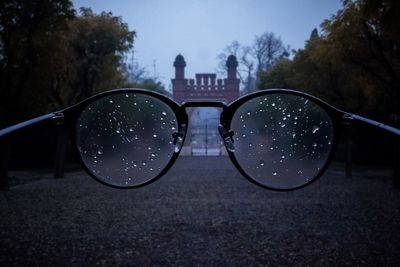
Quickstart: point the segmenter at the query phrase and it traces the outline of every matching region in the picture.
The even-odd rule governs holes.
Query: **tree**
[[[68,22],[74,18],[74,12],[71,2],[67,0],[47,0],[35,1],[13,0],[2,0],[0,4],[0,123],[1,128],[47,111],[48,101],[47,97],[49,88],[53,80],[54,56],[59,54],[62,49],[59,44],[62,36],[66,32]],[[0,189],[6,189],[8,185],[7,175],[8,155],[11,143],[10,139],[4,137],[0,142]]]
[[[274,65],[265,72],[259,72],[259,89],[283,88],[295,88],[291,85],[293,84],[291,78],[294,74],[293,73],[292,61],[288,59],[282,59],[277,61]]]
[[[124,53],[128,52],[132,47],[134,42],[135,32],[128,29],[128,25],[122,21],[121,17],[116,17],[109,13],[103,12],[99,14],[94,14],[89,8],[81,8],[80,15],[69,23],[69,33],[66,42],[66,51],[68,51],[65,68],[62,72],[64,83],[56,87],[52,87],[52,92],[53,100],[60,106],[73,104],[99,92],[122,86],[126,80],[123,64]]]
[[[171,93],[166,90],[163,84],[159,81],[155,79],[151,78],[147,78],[139,82],[129,82],[124,85],[124,87],[134,88],[145,89],[153,91],[172,97]]]
[[[274,33],[270,32],[265,32],[260,36],[256,36],[253,44],[251,53],[256,60],[257,68],[257,72],[265,71],[274,63],[279,59],[286,58],[290,55],[289,51],[289,47],[285,47],[282,42],[280,38],[276,37]]]
[[[235,55],[239,63],[238,70],[238,76],[241,81],[242,89],[242,93],[248,93],[255,90],[257,83],[258,85],[257,73],[261,71],[265,71],[279,59],[286,58],[290,55],[289,48],[284,46],[280,38],[276,37],[273,33],[266,32],[259,36],[255,36],[254,43],[250,46],[240,45],[238,41],[234,41],[223,50],[224,51],[217,56],[220,62],[218,68],[220,73],[225,72],[226,70],[225,63],[227,58],[230,54]]]
[[[400,5],[398,1],[390,0],[374,1],[357,0],[353,1],[347,0],[343,2],[343,8],[335,15],[321,24],[322,34],[320,35],[314,30],[304,49],[296,51],[293,60],[279,64],[275,64],[270,70],[260,73],[260,89],[267,85],[276,84],[289,84],[290,87],[304,90],[321,97],[334,105],[353,112],[367,115],[373,118],[395,124],[400,117],[400,68],[399,48],[400,44],[400,26],[398,22],[398,14],[400,14]]]
[[[354,77],[353,81],[366,87],[363,92],[370,102],[375,113],[381,114],[382,118],[393,117],[400,118],[400,73],[400,59],[399,55],[400,39],[400,26],[398,22],[398,17],[400,13],[400,3],[395,0],[369,1],[362,0],[352,1],[347,0],[343,2],[344,6],[333,18],[325,21],[322,25],[325,32],[325,39],[331,43],[333,48],[342,62],[344,62],[359,72],[359,76]]]
[[[240,45],[238,41],[233,41],[232,43],[223,49],[223,52],[218,55],[217,58],[219,61],[218,70],[216,71],[222,75],[226,75],[226,62],[229,56],[230,55],[234,55],[237,59],[239,61],[239,65],[237,70],[237,74],[242,83],[245,83],[246,75],[252,74],[253,65],[252,64],[248,58],[248,52]]]
[[[60,45],[61,36],[66,32],[68,22],[74,18],[74,12],[71,2],[67,0],[45,0],[39,1],[5,0],[0,2],[0,81],[1,85],[0,92],[0,127],[25,119],[43,112],[47,107],[47,89],[51,83],[53,71],[54,54],[58,54],[61,50]]]

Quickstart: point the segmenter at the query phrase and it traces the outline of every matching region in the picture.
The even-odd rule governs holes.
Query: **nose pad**
[[[175,132],[172,134],[174,147],[174,152],[176,153],[180,152],[181,149],[183,145],[185,133],[186,133],[186,124],[181,124],[180,127],[179,132]]]
[[[234,132],[231,130],[227,130],[224,126],[220,125],[219,124],[218,129],[220,134],[226,148],[229,152],[233,152],[235,151],[234,142],[233,135],[234,137]]]

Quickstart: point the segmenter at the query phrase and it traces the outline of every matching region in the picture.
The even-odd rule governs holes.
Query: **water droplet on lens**
[[[283,128],[287,125],[284,124],[282,124],[281,127]]]
[[[116,133],[120,133],[120,130],[118,129],[117,128]]]
[[[313,126],[312,131],[313,135],[314,134],[319,130],[319,127],[317,126]]]
[[[166,116],[168,114],[164,111],[163,110],[162,115]]]
[[[278,174],[275,170],[273,173],[272,171],[272,175],[276,176]]]
[[[156,138],[157,136],[157,134],[153,134],[153,137]]]
[[[246,137],[246,134],[242,134],[242,137]]]
[[[272,103],[271,106],[275,107],[276,104],[274,103]]]
[[[317,143],[314,142],[312,145],[314,148],[317,147]]]
[[[134,130],[131,128],[129,128],[129,132],[133,132]]]
[[[285,155],[283,155],[282,154],[281,159],[285,159]]]
[[[265,164],[265,163],[262,159],[259,163],[260,166],[264,166]]]
[[[294,134],[293,132],[292,137],[295,138],[296,136],[295,132]]]
[[[97,152],[100,156],[101,155],[103,154],[103,151],[99,149]]]
[[[153,153],[152,152],[151,157],[156,157],[156,155],[157,154]]]
[[[113,103],[113,100],[109,100],[109,103]]]
[[[145,166],[146,166],[147,162],[146,161],[142,161],[142,165]]]
[[[249,112],[247,112],[247,115],[250,116],[252,114]]]

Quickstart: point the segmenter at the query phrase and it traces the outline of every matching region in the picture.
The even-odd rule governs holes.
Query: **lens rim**
[[[157,92],[136,88],[124,88],[122,89],[117,89],[104,92],[93,96],[77,104],[62,111],[64,114],[66,124],[68,124],[70,131],[71,140],[74,152],[79,160],[80,164],[91,177],[102,184],[113,188],[124,189],[129,189],[143,187],[156,181],[168,172],[175,162],[183,146],[181,146],[177,152],[174,151],[167,165],[154,177],[146,182],[134,185],[129,185],[127,186],[108,183],[91,172],[84,162],[77,143],[77,122],[79,117],[88,105],[98,100],[111,95],[120,94],[140,94],[153,97],[161,101],[169,107],[174,113],[176,117],[178,126],[178,131],[183,137],[182,144],[184,143],[187,131],[188,117],[184,109],[177,103],[171,99]]]
[[[302,97],[311,101],[322,108],[330,118],[332,122],[333,134],[331,148],[327,158],[320,169],[313,178],[305,183],[298,186],[287,188],[277,188],[261,183],[252,177],[243,169],[235,156],[235,153],[227,149],[228,154],[233,164],[244,177],[251,182],[263,188],[275,191],[281,191],[281,192],[298,190],[311,184],[320,178],[326,171],[333,159],[340,139],[340,134],[342,131],[342,124],[344,112],[332,106],[320,99],[316,97],[303,92],[289,89],[269,89],[265,90],[261,90],[244,96],[236,100],[223,109],[220,120],[222,126],[226,129],[230,129],[233,117],[236,111],[244,104],[253,98],[271,95],[274,94],[281,94],[292,95]]]

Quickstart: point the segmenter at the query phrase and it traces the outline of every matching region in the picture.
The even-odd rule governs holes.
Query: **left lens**
[[[277,93],[273,93],[254,98],[241,105],[234,114],[231,123],[231,129],[235,132],[234,141],[235,150],[234,156],[240,167],[250,179],[261,185],[272,189],[287,190],[298,188],[310,182],[316,178],[329,158],[332,149],[333,135],[333,123],[327,112],[320,106],[311,100],[297,95]]]
[[[173,134],[178,131],[177,119],[172,109],[165,103],[156,97],[139,93],[116,93],[104,97],[93,102],[84,109],[77,120],[76,131],[76,142],[83,162],[91,174],[103,183],[119,187],[132,187],[144,184],[155,178],[161,173],[171,160],[175,148]]]

